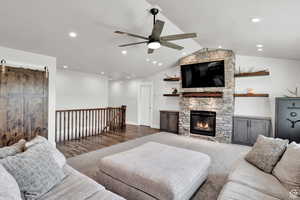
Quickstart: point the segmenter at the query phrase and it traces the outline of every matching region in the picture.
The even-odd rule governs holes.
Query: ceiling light
[[[154,65],[157,64],[157,61],[152,61],[152,62]]]
[[[264,50],[261,48],[259,48],[258,51],[262,52]]]
[[[101,75],[104,75],[105,73],[106,72],[101,72]]]
[[[186,53],[187,52],[182,52],[182,56],[183,54],[185,57]]]
[[[257,44],[256,47],[258,48],[262,48],[264,46],[261,44]]]
[[[159,49],[161,46],[162,45],[158,42],[151,42],[148,44],[148,48],[153,49]]]
[[[217,47],[220,49],[223,47],[221,45]]]
[[[145,60],[148,62],[151,60],[148,58]]]
[[[162,66],[163,64],[164,63],[160,62],[159,61],[158,66]]]
[[[69,35],[70,37],[75,38],[77,37],[77,33],[73,32],[70,32]]]
[[[250,20],[254,23],[257,23],[261,21],[261,19],[259,18],[253,18]]]
[[[65,65],[64,64],[63,68],[66,69],[69,67]]]
[[[124,49],[121,53],[124,55],[128,54],[127,53],[126,49],[125,51]]]

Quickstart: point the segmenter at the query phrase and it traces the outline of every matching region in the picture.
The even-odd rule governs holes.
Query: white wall
[[[141,80],[132,80],[128,81],[111,81],[109,85],[109,106],[111,106],[115,107],[123,105],[127,105],[126,119],[128,124],[138,124],[138,93],[139,87]]]
[[[99,108],[106,107],[108,106],[108,81],[106,77],[95,74],[85,73],[67,70],[63,70],[59,69],[56,76],[56,110],[69,109]]]
[[[56,58],[38,54],[7,48],[3,47],[0,47],[0,60],[4,59],[6,60],[8,65],[16,67],[20,67],[43,70],[45,66],[47,66],[49,70],[49,102],[48,125],[48,129],[49,133],[48,137],[49,141],[53,144],[55,144],[55,99],[56,101],[55,94],[55,88],[56,66]]]
[[[272,117],[274,120],[275,104],[275,97],[281,97],[287,93],[286,88],[294,89],[296,86],[300,87],[300,80],[299,76],[300,72],[300,61],[279,59],[247,56],[237,55],[236,58],[236,67],[241,69],[241,71],[269,69],[272,76],[242,78],[236,79],[236,92],[246,92],[246,88],[253,88],[257,93],[261,92],[270,94],[270,98],[235,98],[235,115],[256,116]],[[177,74],[179,74],[179,67],[175,67],[170,69],[169,69],[148,77],[142,80],[135,80],[119,82],[110,82],[110,96],[109,101],[119,105],[122,104],[131,104],[128,108],[129,119],[128,121],[132,123],[137,123],[138,109],[137,104],[139,83],[145,81],[152,82],[154,86],[154,90],[153,127],[159,128],[159,110],[179,110],[179,97],[163,97],[163,93],[170,93],[173,87],[181,88],[178,82],[164,82],[163,79],[167,74],[172,76]],[[134,87],[130,86],[132,83]]]

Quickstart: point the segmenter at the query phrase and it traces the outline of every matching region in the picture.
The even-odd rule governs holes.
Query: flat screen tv
[[[224,59],[223,61],[219,61],[200,63],[195,64],[183,65],[181,67],[182,87],[185,88],[193,88],[214,87],[225,87],[224,63]]]

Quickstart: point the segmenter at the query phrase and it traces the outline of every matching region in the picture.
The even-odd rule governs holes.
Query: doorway
[[[152,84],[150,83],[146,83],[148,84],[142,84],[140,85],[139,94],[139,124],[142,125],[147,126],[151,126],[152,124],[152,104],[153,100],[152,95]]]

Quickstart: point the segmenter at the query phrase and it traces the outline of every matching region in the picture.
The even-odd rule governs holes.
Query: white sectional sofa
[[[276,177],[271,174],[265,173],[246,161],[245,159],[241,159],[237,164],[229,175],[226,185],[223,188],[217,200],[237,200],[235,199],[244,200],[289,200],[289,192],[279,181]]]
[[[125,200],[125,199],[105,189],[104,187],[93,180],[77,171],[68,165],[64,165],[64,173],[66,174],[66,178],[58,185],[57,185],[51,190],[46,194],[42,196],[39,200],[96,200]]]

